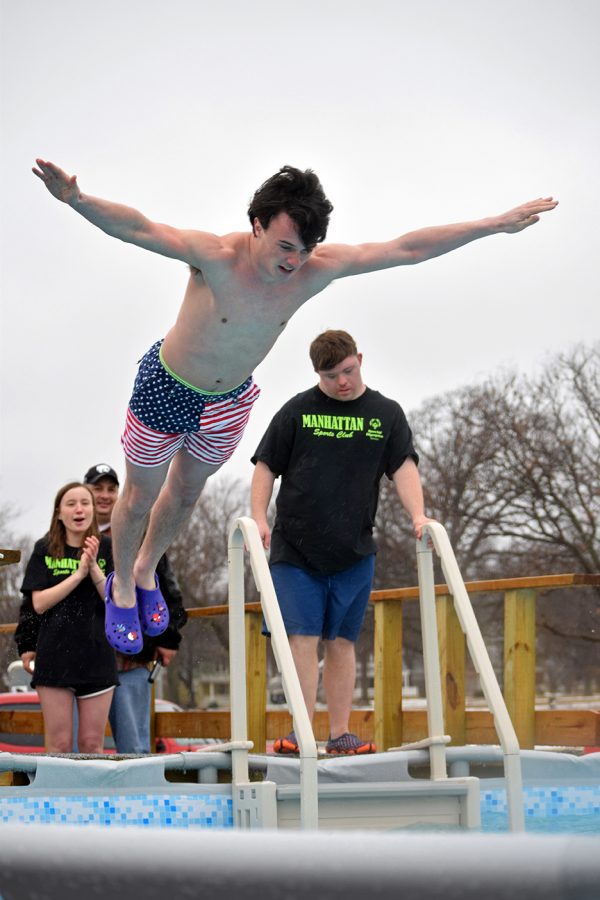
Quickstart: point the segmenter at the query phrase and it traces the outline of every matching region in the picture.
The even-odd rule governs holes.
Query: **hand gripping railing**
[[[512,831],[524,830],[521,763],[519,744],[482,637],[474,612],[445,529],[440,523],[429,523],[424,526],[421,539],[417,541],[417,561],[419,582],[426,692],[428,705],[428,728],[430,736],[441,736],[444,730],[435,602],[435,590],[431,543],[440,558],[442,568],[469,651],[480,680],[484,695],[492,714],[503,752],[508,805],[509,827]],[[446,777],[445,750],[443,742],[430,745],[431,774],[433,779]]]
[[[231,730],[232,742],[247,740],[246,660],[244,614],[244,549],[248,550],[253,576],[259,593],[264,617],[271,636],[272,649],[281,677],[286,700],[292,716],[300,751],[300,788],[301,824],[303,828],[318,828],[318,814],[317,748],[293,659],[265,554],[256,523],[248,517],[240,517],[232,523],[229,533],[228,551],[229,557],[229,611]],[[247,750],[241,748],[232,750],[232,778],[234,784],[247,784],[249,779]]]

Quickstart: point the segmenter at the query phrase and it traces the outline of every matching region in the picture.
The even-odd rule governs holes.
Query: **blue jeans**
[[[141,667],[119,672],[119,686],[115,689],[109,714],[109,718],[118,754],[139,754],[150,753],[150,721],[151,685],[148,681],[148,669]]]

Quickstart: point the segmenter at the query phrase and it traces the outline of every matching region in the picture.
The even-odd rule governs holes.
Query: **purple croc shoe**
[[[169,623],[169,610],[160,590],[157,575],[154,576],[156,586],[154,590],[148,590],[136,586],[136,593],[138,604],[139,617],[143,633],[152,637],[157,637],[165,631]]]
[[[117,607],[113,602],[111,594],[114,573],[110,573],[107,578],[105,588],[105,632],[108,643],[116,650],[125,654],[136,654],[141,651],[143,644],[143,638],[139,618],[137,606],[130,608]]]

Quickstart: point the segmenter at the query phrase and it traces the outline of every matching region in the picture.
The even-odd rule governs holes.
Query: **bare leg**
[[[127,476],[122,494],[114,507],[111,523],[115,572],[113,587],[113,600],[116,606],[131,607],[136,605],[135,584],[133,570],[152,506],[158,495],[169,470],[169,464],[155,467],[141,467],[126,461]]]
[[[36,689],[39,695],[44,721],[45,743],[47,752],[56,753],[71,753],[73,748],[73,693],[65,688],[38,686]]]
[[[330,736],[334,739],[349,731],[349,719],[351,710],[356,677],[355,643],[339,637],[332,641],[324,641],[325,653],[323,676],[324,688],[328,707],[330,726]]]
[[[289,642],[310,721],[312,722],[316,702],[319,674],[317,649],[319,640],[319,636],[301,635],[289,635]]]
[[[147,531],[133,568],[136,585],[146,589],[155,588],[154,573],[158,562],[189,518],[209,476],[215,473],[221,467],[208,465],[192,457],[185,450],[180,450],[173,459],[167,478],[153,507]]]
[[[77,699],[79,717],[78,740],[78,748],[80,753],[99,754],[103,752],[105,730],[108,719],[109,710],[112,700],[114,689],[96,696]]]

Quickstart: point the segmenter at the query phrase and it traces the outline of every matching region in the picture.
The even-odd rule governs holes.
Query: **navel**
[[[227,323],[228,319],[225,317],[224,316],[221,320],[222,323]]]

